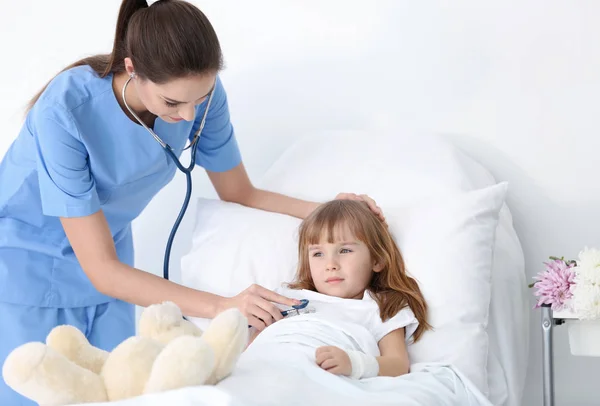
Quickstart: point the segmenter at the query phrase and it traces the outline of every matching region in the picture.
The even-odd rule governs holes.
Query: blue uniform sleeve
[[[65,109],[58,105],[50,106],[35,106],[29,118],[29,127],[35,141],[39,188],[43,213],[48,216],[69,217],[79,217],[92,214],[99,210],[100,206],[94,180],[90,170],[87,150],[81,141],[77,126],[71,114]]]
[[[242,162],[241,155],[235,135],[233,126],[231,122],[226,93],[219,77],[217,77],[214,91],[214,95],[209,109],[204,128],[199,138],[196,154],[196,163],[207,170],[215,172],[223,172],[232,169]],[[199,127],[207,104],[207,100],[197,107],[197,116],[190,137],[191,140]]]

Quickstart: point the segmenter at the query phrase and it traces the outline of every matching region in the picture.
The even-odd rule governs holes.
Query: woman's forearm
[[[144,307],[166,301],[171,301],[177,304],[185,315],[200,317],[212,318],[231,303],[229,299],[208,293],[199,291],[179,285],[152,274],[131,267],[119,261],[108,223],[102,210],[91,215],[82,217],[60,218],[69,241],[83,270],[96,289],[106,295],[134,304]]]
[[[320,205],[319,203],[298,199],[277,193],[255,188],[251,194],[242,204],[258,209],[285,214],[302,219],[306,218],[314,209]]]
[[[104,294],[124,301],[144,307],[166,301],[171,301],[178,305],[184,315],[194,317],[213,318],[221,311],[225,298],[213,294],[192,289],[167,280],[153,274],[136,269],[117,261],[111,261],[104,264],[102,271],[96,274],[102,276],[95,282],[96,288]]]

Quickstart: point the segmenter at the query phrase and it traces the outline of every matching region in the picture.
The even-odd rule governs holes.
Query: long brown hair
[[[299,261],[295,281],[287,285],[293,289],[304,289],[317,291],[310,273],[308,249],[310,245],[319,244],[321,238],[326,237],[329,243],[333,243],[336,239],[335,233],[339,231],[341,226],[347,226],[350,232],[368,247],[372,260],[384,266],[380,272],[373,272],[373,276],[367,289],[378,305],[381,319],[385,322],[407,306],[414,312],[419,324],[413,336],[413,342],[418,341],[424,332],[432,328],[427,321],[428,310],[427,305],[416,280],[408,276],[405,267],[403,258],[392,235],[384,224],[375,216],[364,202],[352,200],[334,200],[321,205],[302,222],[299,232]]]
[[[148,7],[147,0],[123,0],[118,15],[112,53],[96,55],[79,60],[64,68],[61,73],[76,66],[88,65],[101,77],[125,71],[124,59],[129,56],[134,64],[136,75],[143,79],[147,79],[158,84],[162,84],[170,80],[194,74],[201,74],[219,72],[223,67],[223,59],[219,41],[213,28],[206,16],[195,6],[182,0],[160,0]],[[27,111],[31,109],[46,88],[47,84],[28,102]]]

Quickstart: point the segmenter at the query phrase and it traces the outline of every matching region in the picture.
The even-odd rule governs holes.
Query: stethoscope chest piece
[[[285,318],[302,314],[315,313],[315,308],[313,307],[309,307],[308,305],[309,301],[306,299],[302,299],[300,304],[292,306],[292,308],[281,312],[282,316]]]

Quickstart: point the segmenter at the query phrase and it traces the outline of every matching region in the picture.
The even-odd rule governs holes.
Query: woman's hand
[[[374,214],[375,214],[379,217],[381,221],[387,224],[384,216],[381,209],[372,198],[364,194],[359,195],[352,193],[340,193],[336,196],[335,200],[357,200],[366,202],[366,203]]]
[[[352,372],[352,367],[350,358],[344,350],[334,346],[323,346],[316,349],[316,363],[323,369],[336,375],[341,375],[350,376]]]
[[[298,305],[302,302],[285,297],[274,292],[259,285],[254,284],[235,296],[230,298],[224,298],[223,310],[230,308],[238,308],[248,320],[249,325],[260,331],[277,321],[283,318],[281,311],[274,303],[290,306]]]

